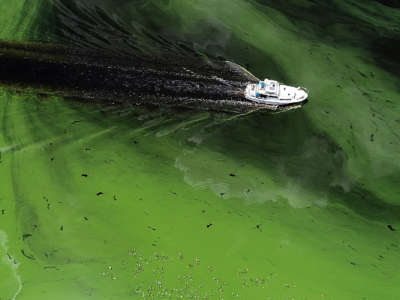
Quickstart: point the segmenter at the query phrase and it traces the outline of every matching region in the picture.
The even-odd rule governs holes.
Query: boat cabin
[[[277,81],[265,79],[264,81],[259,82],[258,87],[259,85],[259,90],[260,94],[263,94],[267,96],[274,97],[278,97],[279,95],[279,88],[280,84]]]

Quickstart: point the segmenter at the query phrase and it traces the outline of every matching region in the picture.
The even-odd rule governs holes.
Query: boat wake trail
[[[145,58],[133,56],[129,57],[91,50],[67,48],[61,46],[35,43],[25,44],[8,43],[3,41],[0,45],[0,84],[16,88],[36,88],[42,93],[91,100],[107,100],[115,103],[126,102],[136,105],[149,105],[182,107],[241,113],[263,109],[276,110],[273,106],[246,101],[243,92],[248,83],[258,81],[257,78],[241,67],[231,62],[223,61],[213,61],[205,59],[193,59],[170,56],[166,59]]]

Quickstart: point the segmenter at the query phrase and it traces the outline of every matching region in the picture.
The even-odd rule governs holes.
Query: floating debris
[[[27,258],[31,260],[35,260],[35,257],[32,255],[30,255],[26,254],[24,250],[22,248],[21,251],[22,255],[23,255]]]
[[[214,224],[211,223],[209,224],[207,224],[206,227],[209,228]]]
[[[137,251],[136,248],[131,248],[133,249],[129,249],[128,253],[130,254],[128,255],[135,256],[137,255]]]
[[[81,174],[81,176],[87,178],[88,176],[88,174]]]
[[[392,226],[393,225],[388,224],[390,225],[387,225],[387,228],[392,231],[396,231],[395,230]]]
[[[357,72],[363,77],[366,78],[367,77],[366,74],[365,74],[360,71]]]
[[[60,269],[56,266],[44,266],[43,268],[47,270],[51,269],[55,270],[59,270]]]
[[[22,239],[24,240],[30,237],[32,237],[32,234],[23,234]]]
[[[103,192],[99,192],[95,195],[100,196],[104,195],[104,193]]]

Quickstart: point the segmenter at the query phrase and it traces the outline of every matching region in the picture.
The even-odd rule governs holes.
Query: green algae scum
[[[133,56],[150,58],[180,56],[186,59],[225,59],[244,66],[257,76],[273,78],[295,86],[302,85],[310,90],[310,103],[300,109],[277,114],[261,112],[239,115],[193,110],[136,106],[126,102],[116,105],[118,94],[106,100],[79,101],[58,94],[44,93],[33,85],[22,90],[0,86],[0,300],[107,299],[286,299],[400,299],[400,108],[400,2],[395,0],[330,0],[326,1],[298,0],[279,1],[257,0],[159,0],[86,0],[6,0],[0,2],[0,39],[9,43],[55,44],[110,53],[116,57]]]

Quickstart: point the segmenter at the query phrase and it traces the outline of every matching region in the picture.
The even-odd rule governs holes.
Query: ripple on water
[[[238,198],[244,200],[247,204],[256,203],[264,203],[268,201],[287,201],[293,208],[302,208],[314,205],[321,207],[325,207],[329,201],[325,195],[318,195],[308,191],[293,179],[284,184],[277,184],[272,174],[251,164],[244,164],[235,161],[223,154],[199,149],[193,150],[185,150],[175,159],[175,167],[183,173],[185,183],[193,187],[201,189],[209,189],[218,196],[224,198]],[[232,170],[240,170],[236,176],[230,176]]]

